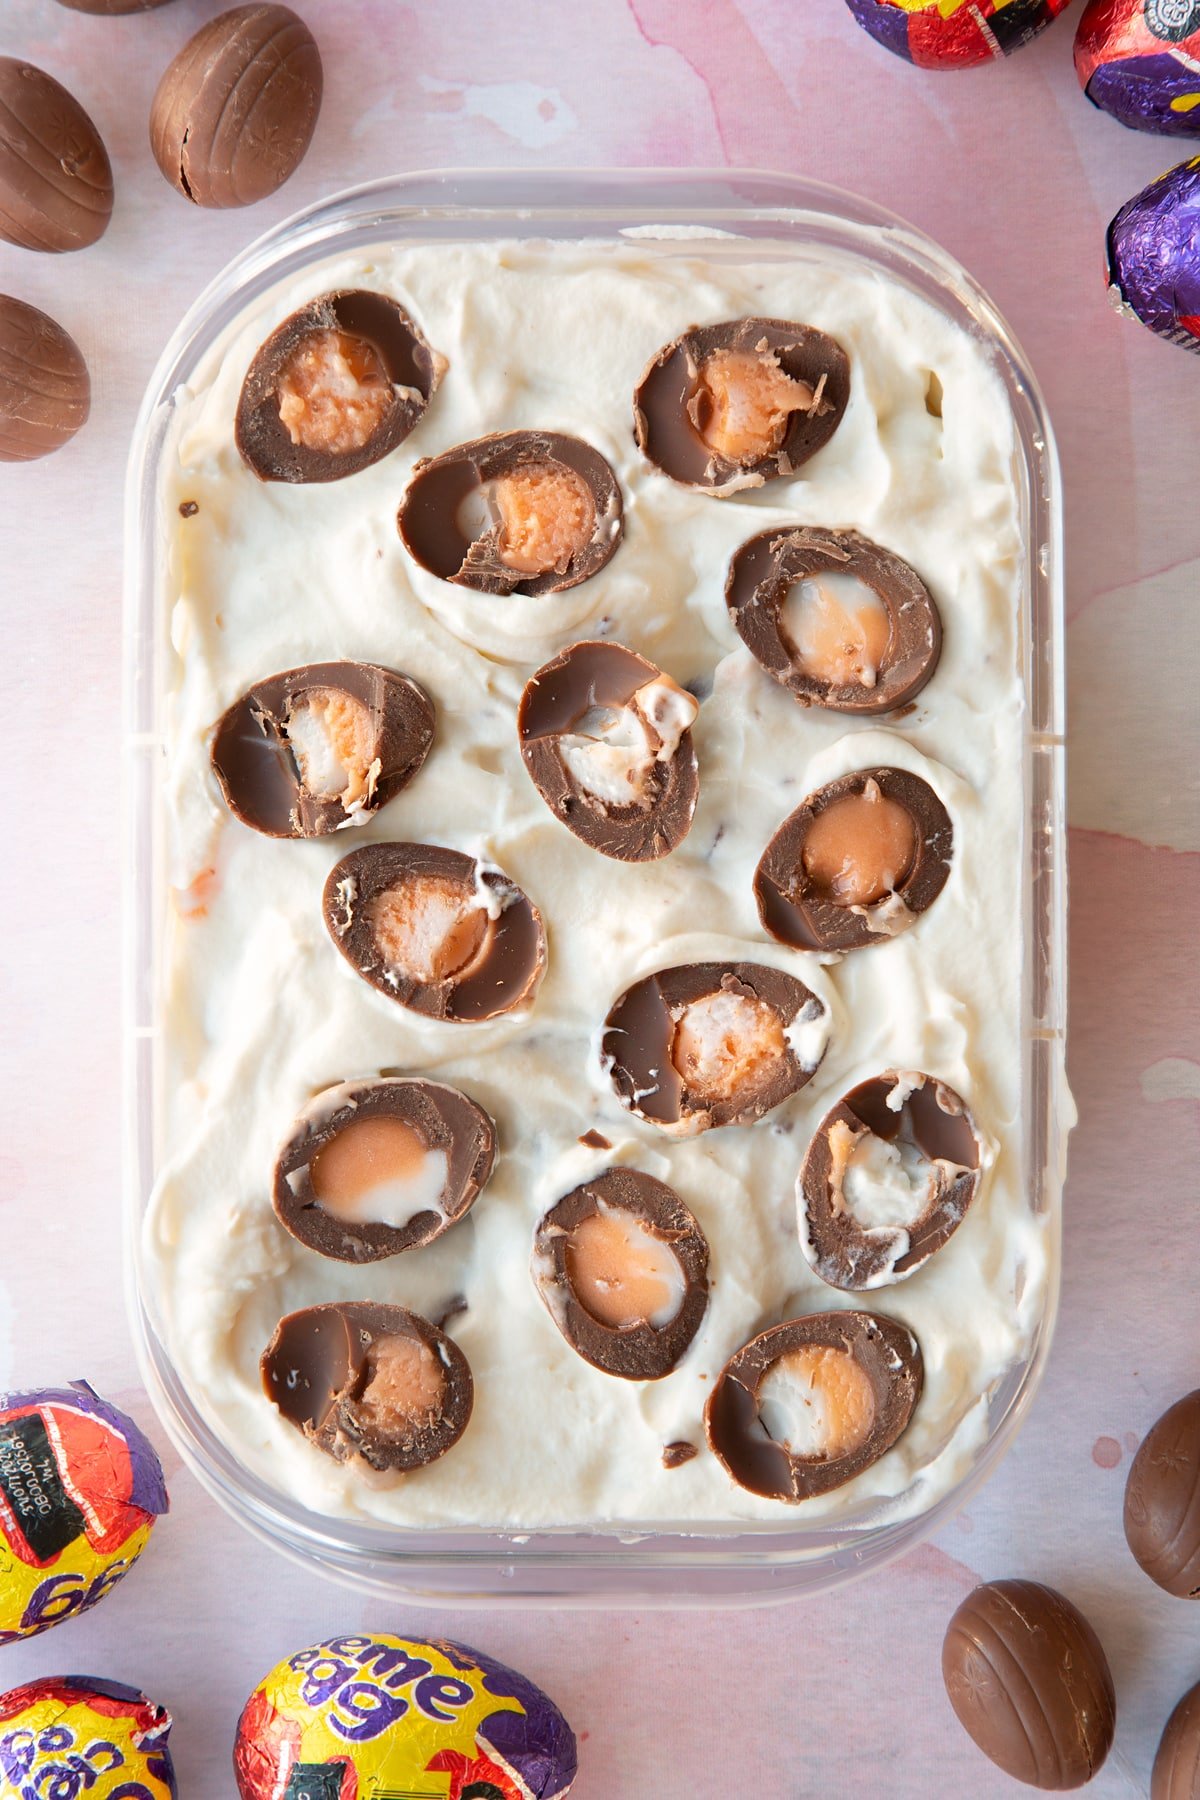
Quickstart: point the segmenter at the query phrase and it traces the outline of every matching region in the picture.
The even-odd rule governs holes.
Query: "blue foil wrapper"
[[[1090,0],[1079,20],[1074,49],[1076,72],[1088,98],[1101,109],[1133,129],[1175,136],[1200,137],[1200,0]]]
[[[1160,337],[1200,355],[1200,161],[1198,157],[1169,171],[1124,205],[1109,225],[1107,241],[1109,292],[1122,312],[1134,316]]]

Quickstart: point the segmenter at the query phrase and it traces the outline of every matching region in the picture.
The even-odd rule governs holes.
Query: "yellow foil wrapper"
[[[172,1722],[169,1714],[132,1687],[88,1677],[43,1678],[0,1696],[0,1796],[7,1800],[70,1800],[77,1795],[92,1800],[178,1800],[167,1740]]]
[[[239,1724],[234,1756],[240,1800],[369,1800],[376,1795],[398,1800],[557,1800],[569,1790],[577,1771],[576,1740],[560,1711],[534,1684],[481,1653],[450,1642],[413,1640],[381,1634],[337,1637],[301,1651],[277,1665],[254,1690]]]
[[[146,1546],[157,1514],[167,1511],[168,1501],[157,1455],[131,1419],[98,1398],[85,1383],[75,1383],[69,1388],[0,1396],[0,1645],[33,1636],[94,1605],[121,1580]]]

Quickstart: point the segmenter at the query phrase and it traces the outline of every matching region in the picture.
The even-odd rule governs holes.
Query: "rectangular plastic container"
[[[1065,863],[1060,476],[1053,439],[1035,380],[1007,325],[968,275],[933,243],[879,208],[828,187],[760,172],[524,172],[432,172],[388,179],[346,192],[274,229],[238,257],[195,302],[165,351],[146,394],[134,436],[127,490],[126,653],[126,1219],[130,1311],[142,1372],[164,1426],[197,1478],[246,1528],[303,1563],[365,1591],[454,1603],[672,1604],[765,1601],[821,1591],[883,1565],[934,1532],[994,1470],[1030,1405],[1046,1360],[1057,1296],[1057,1247],[1066,1133],[1073,1116],[1064,1076],[1065,980]],[[1027,1359],[1011,1367],[988,1398],[988,1434],[965,1478],[926,1512],[898,1523],[861,1515],[833,1529],[789,1521],[774,1530],[544,1532],[523,1536],[467,1529],[402,1531],[315,1514],[244,1469],[209,1427],[179,1378],[157,1329],[155,1297],[144,1285],[139,1250],[143,1213],[155,1179],[159,1100],[157,970],[160,909],[160,679],[163,620],[160,586],[166,540],[160,480],[175,394],[227,326],[265,290],[334,254],[390,242],[477,242],[496,238],[610,242],[638,225],[729,233],[760,255],[833,249],[913,290],[982,343],[1007,390],[1015,424],[1018,488],[1026,558],[1019,641],[1026,696],[1023,1023],[1023,1191],[1029,1208],[1046,1217],[1052,1243],[1046,1310]],[[703,255],[703,238],[692,235],[688,253]]]

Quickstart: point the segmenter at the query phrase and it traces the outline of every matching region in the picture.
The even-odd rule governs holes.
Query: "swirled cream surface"
[[[319,1511],[410,1526],[775,1526],[901,1517],[925,1508],[965,1473],[988,1430],[988,1392],[1029,1350],[1055,1279],[1056,1219],[1035,1216],[1021,1187],[1023,711],[1018,639],[1023,568],[1011,412],[983,348],[918,298],[862,265],[717,239],[676,243],[411,245],[324,263],[273,292],[227,331],[175,404],[165,468],[163,867],[157,1180],[144,1229],[144,1278],[153,1314],[187,1389],[215,1432],[260,1477]],[[270,1206],[274,1157],[294,1118],[324,1087],[381,1072],[428,1075],[463,1088],[498,1123],[498,1166],[468,1217],[431,1245],[363,1268],[321,1258],[286,1235]],[[731,553],[758,530],[797,523],[856,529],[912,562],[936,598],[946,633],[939,668],[912,711],[874,722],[803,707],[765,674],[733,631],[722,593]],[[702,1408],[724,1360],[763,1327],[798,1314],[860,1303],[904,1321],[921,1341],[926,1380],[912,1423],[893,1449],[850,1485],[796,1507],[736,1487],[704,1444]],[[796,1178],[813,1127],[844,1091],[886,1068],[928,1071],[965,1096],[983,1139],[984,1180],[962,1227],[911,1279],[855,1297],[826,1287],[804,1261],[797,1229]],[[357,844],[382,839],[433,841],[496,863],[532,898],[546,921],[549,971],[529,1010],[481,1024],[446,1024],[403,1009],[354,974],[322,924],[321,891],[332,864]],[[762,961],[797,974],[828,1006],[825,1054],[811,1083],[759,1122],[674,1140],[622,1110],[598,1056],[598,1029],[616,995],[645,972],[691,960]],[[276,842],[243,827],[225,809],[207,757],[213,722],[253,681],[292,666],[338,658],[369,659],[416,677],[436,701],[436,736],[428,761],[407,789],[366,822],[321,840]],[[597,854],[556,821],[523,768],[514,721],[523,685],[538,666],[579,637],[626,643],[696,695],[700,798],[689,836],[664,860],[628,865]],[[641,458],[632,438],[632,390],[651,355],[686,327],[749,313],[810,322],[837,338],[852,359],[851,401],[833,440],[793,476],[722,499],[675,485]],[[484,595],[430,576],[401,547],[395,514],[414,463],[479,435],[524,427],[574,433],[603,452],[621,480],[626,537],[607,567],[578,587],[539,598]],[[233,440],[237,394],[255,349],[284,317],[318,293],[353,285],[396,295],[448,365],[428,412],[403,446],[363,473],[323,485],[263,484],[241,462]],[[708,1235],[712,1294],[705,1322],[676,1371],[651,1384],[606,1376],[571,1351],[540,1300],[529,1270],[536,1221],[566,1191],[614,1162],[634,1165],[674,1186]],[[315,1302],[393,1300],[447,1325],[475,1374],[475,1413],[461,1443],[436,1464],[395,1478],[336,1463],[309,1445],[263,1396],[258,1360],[281,1314]],[[858,767],[882,763],[918,772],[940,796],[954,824],[954,860],[944,891],[911,928],[839,959],[786,950],[759,926],[751,876],[769,837],[808,792]],[[665,1468],[663,1447],[683,1441],[700,1454]]]

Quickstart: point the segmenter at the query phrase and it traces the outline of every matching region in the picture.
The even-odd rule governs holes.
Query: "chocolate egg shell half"
[[[496,1129],[486,1112],[455,1087],[419,1079],[386,1078],[338,1085],[317,1095],[298,1117],[277,1159],[272,1194],[276,1214],[290,1234],[319,1254],[349,1263],[371,1262],[431,1243],[466,1215],[493,1170]]]
[[[306,24],[286,5],[258,3],[237,6],[204,23],[168,66],[153,97],[150,121],[150,147],[165,179],[191,202],[204,207],[225,208],[252,204],[276,192],[302,161],[313,135],[322,99],[323,71],[318,47]]]
[[[672,1188],[635,1168],[612,1167],[574,1189],[547,1212],[537,1227],[532,1267],[539,1293],[565,1340],[590,1364],[608,1374],[638,1381],[656,1380],[669,1374],[686,1352],[702,1322],[708,1303],[708,1244],[695,1218]]]
[[[985,1756],[1015,1779],[1042,1790],[1065,1791],[1083,1786],[1096,1774],[1108,1754],[1115,1732],[1115,1691],[1105,1653],[1091,1625],[1071,1602],[1050,1587],[1028,1580],[1003,1580],[980,1584],[960,1605],[948,1625],[942,1652],[943,1680],[956,1717]]]
[[[227,709],[214,729],[210,759],[228,807],[244,824],[273,837],[315,837],[364,821],[404,788],[423,764],[433,739],[434,707],[426,691],[410,677],[376,665],[350,662],[305,665],[259,681]]]
[[[754,891],[762,924],[772,937],[794,948],[846,951],[883,943],[907,929],[935,902],[948,877],[953,848],[953,826],[940,799],[923,779],[903,769],[875,766],[832,781],[811,795],[784,821],[767,845],[754,874]]]
[[[1200,157],[1177,166],[1147,186],[1120,209],[1108,227],[1107,258],[1110,295],[1125,314],[1135,317],[1157,335],[1194,353],[1200,353]]]
[[[812,326],[774,319],[745,317],[687,330],[655,355],[641,378],[634,396],[635,438],[648,460],[674,481],[721,495],[791,474],[829,441],[840,423],[850,396],[850,364],[837,341]]]
[[[708,1444],[737,1484],[763,1497],[798,1502],[830,1491],[853,1479],[885,1454],[906,1430],[923,1385],[923,1362],[917,1338],[897,1321],[867,1312],[843,1311],[804,1316],[772,1327],[738,1350],[721,1371],[704,1410]]]
[[[1150,1800],[1200,1800],[1200,1682],[1185,1693],[1172,1712],[1163,1731],[1154,1761],[1151,1779]]]
[[[806,1152],[798,1190],[801,1247],[814,1271],[829,1285],[849,1292],[889,1285],[915,1272],[946,1241],[961,1222],[979,1186],[980,1144],[964,1101],[946,1084],[922,1073],[888,1071],[856,1086],[822,1119]]]
[[[326,881],[323,900],[325,921],[333,940],[360,976],[399,1004],[432,1018],[477,1023],[530,1004],[545,971],[546,948],[541,916],[523,892],[496,868],[441,846],[411,843],[375,843],[360,847],[335,865]]]
[[[468,1424],[473,1404],[473,1380],[467,1360],[457,1345],[432,1323],[397,1305],[345,1302],[309,1307],[282,1318],[260,1362],[265,1393],[284,1417],[321,1451],[342,1463],[356,1458],[381,1471],[406,1471],[429,1464],[453,1448]]]
[[[768,964],[711,962],[668,967],[636,982],[617,999],[605,1021],[600,1053],[623,1106],[674,1136],[689,1136],[707,1128],[751,1123],[807,1084],[824,1053],[828,1014],[819,999],[797,978]]]
[[[644,657],[614,642],[587,641],[574,644],[536,672],[525,688],[518,715],[521,750],[529,774],[552,812],[585,844],[619,860],[634,862],[658,859],[674,850],[690,829],[699,793],[697,762],[690,729],[699,709],[696,700]]]
[[[1124,1504],[1124,1530],[1131,1552],[1146,1574],[1168,1593],[1181,1598],[1200,1599],[1200,1392],[1198,1388],[1169,1407],[1150,1429],[1134,1457],[1127,1480]]]
[[[324,294],[289,316],[263,343],[251,363],[240,392],[235,423],[236,443],[245,463],[263,480],[296,483],[329,482],[347,477],[381,460],[407,437],[425,413],[444,366],[405,309],[389,295],[353,288]]]
[[[931,679],[941,654],[942,628],[938,607],[921,579],[906,561],[855,532],[801,527],[762,532],[740,547],[732,559],[726,582],[726,602],[736,629],[760,665],[803,704],[864,716],[887,713],[911,702]]]
[[[623,502],[616,476],[603,455],[581,440],[553,432],[525,430],[493,435],[469,442],[417,464],[398,513],[398,530],[415,562],[443,580],[486,593],[537,596],[571,588],[595,575],[609,560],[622,540]]]
[[[1074,46],[1075,69],[1089,101],[1128,127],[1165,135],[1194,137],[1200,133],[1200,6],[1195,0],[1089,0],[1079,19]]]
[[[90,378],[81,351],[67,332],[45,313],[15,298],[0,294],[0,462],[33,461],[64,446],[86,422],[90,409]]]
[[[32,64],[10,57],[0,57],[0,238],[29,249],[60,253],[87,247],[99,239],[107,227],[113,208],[113,178],[108,156],[98,130],[85,110],[61,84]]]

